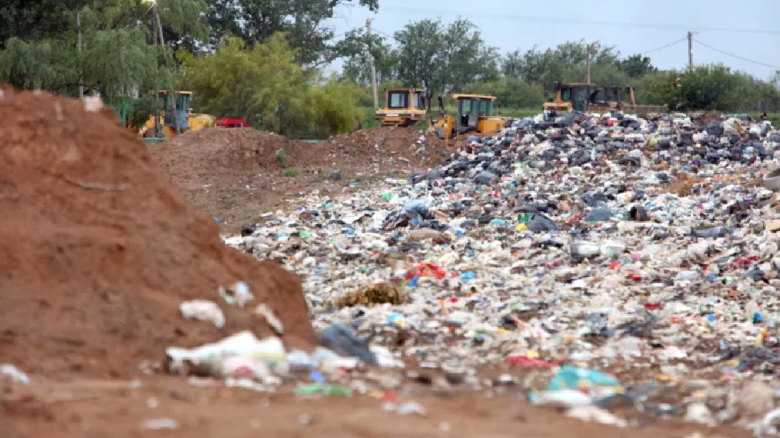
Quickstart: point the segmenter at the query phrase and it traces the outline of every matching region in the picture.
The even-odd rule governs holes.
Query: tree
[[[398,77],[408,86],[426,89],[426,99],[429,109],[434,90],[440,89],[443,85],[442,81],[443,77],[442,70],[446,68],[441,49],[444,45],[443,30],[441,22],[426,19],[418,22],[409,24],[395,34],[395,38],[398,43],[399,60],[398,67]]]
[[[532,84],[526,83],[516,78],[504,77],[499,80],[488,82],[474,82],[463,88],[463,93],[474,94],[484,94],[496,96],[501,106],[509,108],[540,108],[544,102],[544,93],[542,87],[538,84]]]
[[[467,20],[459,19],[448,26],[443,38],[446,43],[440,48],[443,52],[442,66],[439,92],[443,95],[453,90],[460,90],[468,84],[477,81],[489,81],[497,79],[499,75],[498,64],[499,55],[496,48],[487,47],[475,25]]]
[[[357,126],[360,115],[357,109],[356,98],[361,93],[358,86],[329,80],[322,86],[313,86],[318,79],[312,70],[304,69],[296,62],[296,49],[291,48],[285,34],[277,34],[263,43],[255,43],[250,47],[240,38],[228,38],[218,45],[215,52],[204,56],[197,57],[185,52],[179,54],[182,65],[181,85],[193,90],[198,97],[199,104],[207,111],[218,116],[232,115],[246,117],[250,124],[274,131],[284,135],[298,135],[313,132],[321,137],[354,130]]]
[[[327,20],[334,17],[336,8],[353,2],[372,11],[378,11],[378,0],[208,0],[209,9],[208,20],[212,33],[210,43],[215,46],[224,36],[234,36],[242,38],[246,43],[263,42],[278,32],[286,33],[290,47],[298,49],[296,58],[300,63],[315,66],[329,62],[339,57],[347,55],[344,49],[354,45],[335,43],[333,30],[323,25]]]
[[[580,82],[584,80],[587,48],[587,44],[582,40],[578,42],[569,41],[559,45],[554,49],[550,48],[542,52],[535,47],[522,54],[519,50],[510,53],[502,62],[502,71],[506,76],[513,77],[529,82],[533,82],[541,84],[547,92],[552,92],[554,83],[566,80]],[[619,55],[614,46],[603,46],[592,47],[591,56],[592,73],[600,66],[611,65],[618,61]],[[576,71],[577,77],[572,76]]]
[[[653,72],[642,78],[637,93],[643,102],[655,104],[668,104],[671,109],[683,111],[712,110],[727,111],[774,111],[780,109],[780,91],[769,83],[758,80],[741,72],[736,72],[720,64],[696,66],[692,72],[687,69]],[[674,87],[670,84],[680,77],[680,87]]]
[[[486,45],[476,27],[467,20],[458,19],[446,28],[439,21],[425,20],[410,24],[394,34],[397,42],[398,78],[407,85],[425,89],[429,110],[434,91],[444,95],[464,87],[474,81],[497,79],[499,75],[497,50]]]
[[[330,80],[323,87],[314,87],[310,90],[312,103],[313,122],[316,135],[322,138],[341,133],[354,131],[358,126],[361,114],[357,107],[357,97],[362,93],[357,85]]]
[[[524,62],[522,53],[519,49],[508,53],[500,62],[502,75],[506,77],[515,78],[521,78],[524,73]]]
[[[263,43],[256,43],[250,48],[239,38],[229,38],[222,42],[213,54],[197,57],[185,52],[181,53],[182,70],[181,85],[191,89],[198,95],[199,102],[206,111],[219,116],[228,115],[245,116],[252,125],[262,124],[265,128],[284,133],[308,123],[310,110],[306,98],[306,85],[310,78],[294,61],[295,50],[290,48],[283,35],[279,34]]]
[[[75,42],[48,39],[39,41],[25,41],[14,37],[7,41],[6,50],[0,52],[0,81],[6,81],[20,89],[40,89],[68,95],[75,95],[79,84],[84,86],[87,93],[99,92],[104,100],[128,99],[141,90],[150,89],[157,85],[169,84],[171,79],[170,69],[157,70],[158,57],[165,59],[165,49],[147,46],[146,35],[143,29],[135,28],[86,32],[83,53],[78,53]]]
[[[370,41],[364,31],[360,30],[358,33],[358,37],[350,40],[363,47],[350,49],[354,54],[345,61],[342,73],[342,80],[354,82],[362,86],[367,86],[371,85],[371,70],[370,68],[371,56],[374,56],[374,61],[378,83],[394,80],[397,76],[397,53],[390,45],[385,42],[385,38],[373,34]]]
[[[618,68],[626,73],[630,78],[640,78],[650,73],[658,70],[653,66],[649,57],[645,57],[638,55],[633,55],[617,62],[616,64]]]
[[[86,1],[80,0],[4,0],[0,6],[0,50],[5,49],[7,42],[12,38],[18,38],[24,40],[40,40],[54,38],[61,38],[63,34],[74,27],[74,12],[76,8],[83,5]]]
[[[49,0],[35,2],[24,2],[22,8],[2,7],[0,11],[5,16],[29,17],[30,22],[41,23],[39,31],[12,30],[18,34],[2,42],[6,49],[0,53],[0,80],[10,81],[15,87],[44,89],[62,94],[75,95],[79,85],[83,85],[88,93],[98,91],[106,102],[127,99],[153,88],[167,88],[171,86],[174,66],[172,52],[166,48],[149,46],[151,23],[148,3],[141,0],[67,0],[50,4]],[[157,0],[163,26],[181,36],[202,37],[207,34],[207,28],[198,18],[206,6],[205,0]],[[76,18],[78,12],[81,17],[82,51],[78,52]],[[39,7],[48,7],[49,11],[39,11]]]

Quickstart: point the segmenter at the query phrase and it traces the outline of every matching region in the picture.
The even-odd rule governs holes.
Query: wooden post
[[[378,96],[376,74],[376,70],[373,56],[371,52],[371,25],[372,19],[368,18],[366,24],[367,22],[367,33],[369,40],[369,51],[371,71],[372,83],[374,103],[374,107],[377,108],[379,107],[378,102]]]

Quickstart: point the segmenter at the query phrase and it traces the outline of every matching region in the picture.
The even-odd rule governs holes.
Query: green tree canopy
[[[351,40],[360,46],[351,51],[354,53],[345,61],[341,78],[342,81],[350,81],[362,86],[367,86],[371,85],[371,75],[370,66],[371,56],[373,56],[376,70],[377,82],[381,83],[397,79],[398,58],[399,54],[386,41],[384,37],[377,35],[372,35],[370,41],[362,30],[357,32],[357,37]]]
[[[516,78],[508,77],[504,77],[499,80],[487,82],[474,82],[464,87],[462,92],[472,94],[484,94],[496,96],[501,106],[511,108],[530,108],[541,107],[544,101],[544,93],[541,85],[533,83],[531,84],[524,82]]]
[[[394,34],[397,45],[397,76],[405,85],[426,89],[429,108],[434,92],[445,94],[458,90],[475,81],[498,79],[498,55],[496,49],[487,46],[475,26],[467,20],[459,19],[445,27],[440,21],[424,20],[410,24]]]
[[[697,66],[692,72],[686,69],[654,72],[649,74],[640,80],[637,92],[639,100],[652,104],[667,104],[673,109],[682,111],[699,110],[743,111],[780,111],[780,91],[770,83],[758,80],[748,75],[733,71],[729,68],[720,64]],[[680,87],[675,87],[670,84],[680,78]]]
[[[618,61],[616,64],[618,68],[626,73],[630,78],[640,78],[650,73],[657,71],[657,69],[653,66],[650,58],[645,56],[645,57],[637,54]]]
[[[262,42],[280,32],[285,34],[291,47],[298,49],[296,56],[298,62],[308,65],[321,65],[347,54],[349,48],[355,48],[352,44],[337,41],[333,30],[324,25],[325,21],[334,17],[336,8],[342,5],[355,4],[365,7],[372,11],[378,10],[379,0],[208,0],[209,10],[208,19],[211,30],[211,44],[217,44],[223,37],[230,36],[240,37],[248,44],[255,42]],[[355,34],[348,34],[346,40],[357,38]]]
[[[278,34],[261,43],[255,43],[250,47],[240,38],[228,38],[218,45],[215,52],[204,56],[197,57],[185,52],[179,54],[182,65],[181,85],[194,91],[202,108],[217,116],[236,115],[245,117],[251,124],[283,134],[310,132],[327,135],[353,130],[357,126],[359,118],[356,102],[357,86],[329,81],[322,87],[313,86],[317,78],[313,70],[304,70],[296,61],[297,49],[292,48],[284,34]]]
[[[582,40],[578,42],[570,41],[544,51],[540,51],[535,47],[525,52],[518,50],[510,53],[503,59],[501,67],[502,72],[505,76],[517,78],[527,82],[540,83],[546,91],[551,92],[555,82],[567,81],[572,82],[581,82],[585,80],[587,43]],[[620,58],[620,54],[614,46],[594,46],[591,55],[591,73],[593,81],[593,72],[601,67],[616,64]]]

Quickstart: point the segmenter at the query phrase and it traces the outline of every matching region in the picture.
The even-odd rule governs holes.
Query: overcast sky
[[[623,56],[647,52],[677,41],[669,47],[647,53],[654,65],[662,69],[687,67],[688,60],[687,30],[700,32],[693,38],[703,44],[694,43],[694,63],[722,63],[730,67],[747,72],[761,79],[768,79],[774,71],[780,69],[780,0],[560,0],[379,0],[380,8],[376,14],[357,6],[342,6],[337,11],[338,17],[330,22],[338,35],[356,27],[365,26],[366,18],[373,17],[373,29],[391,35],[411,22],[429,18],[448,23],[460,17],[469,19],[480,28],[484,40],[504,53],[517,49],[525,51],[535,46],[542,50],[570,40],[600,41],[603,45],[616,46]],[[771,65],[775,68],[760,65],[750,61]],[[747,60],[738,59],[727,54],[739,56]],[[708,45],[726,54],[701,45]]]

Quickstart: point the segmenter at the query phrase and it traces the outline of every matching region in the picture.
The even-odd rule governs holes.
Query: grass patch
[[[282,173],[283,176],[288,177],[295,177],[299,175],[299,171],[294,169],[287,169],[289,170],[284,170]]]
[[[288,167],[286,151],[282,150],[284,149],[278,149],[275,154],[275,158],[279,165],[283,168],[284,168]]]
[[[364,107],[360,108],[361,116],[360,121],[360,125],[363,130],[371,129],[380,126],[380,121],[375,119],[375,114],[378,109],[371,107]]]

